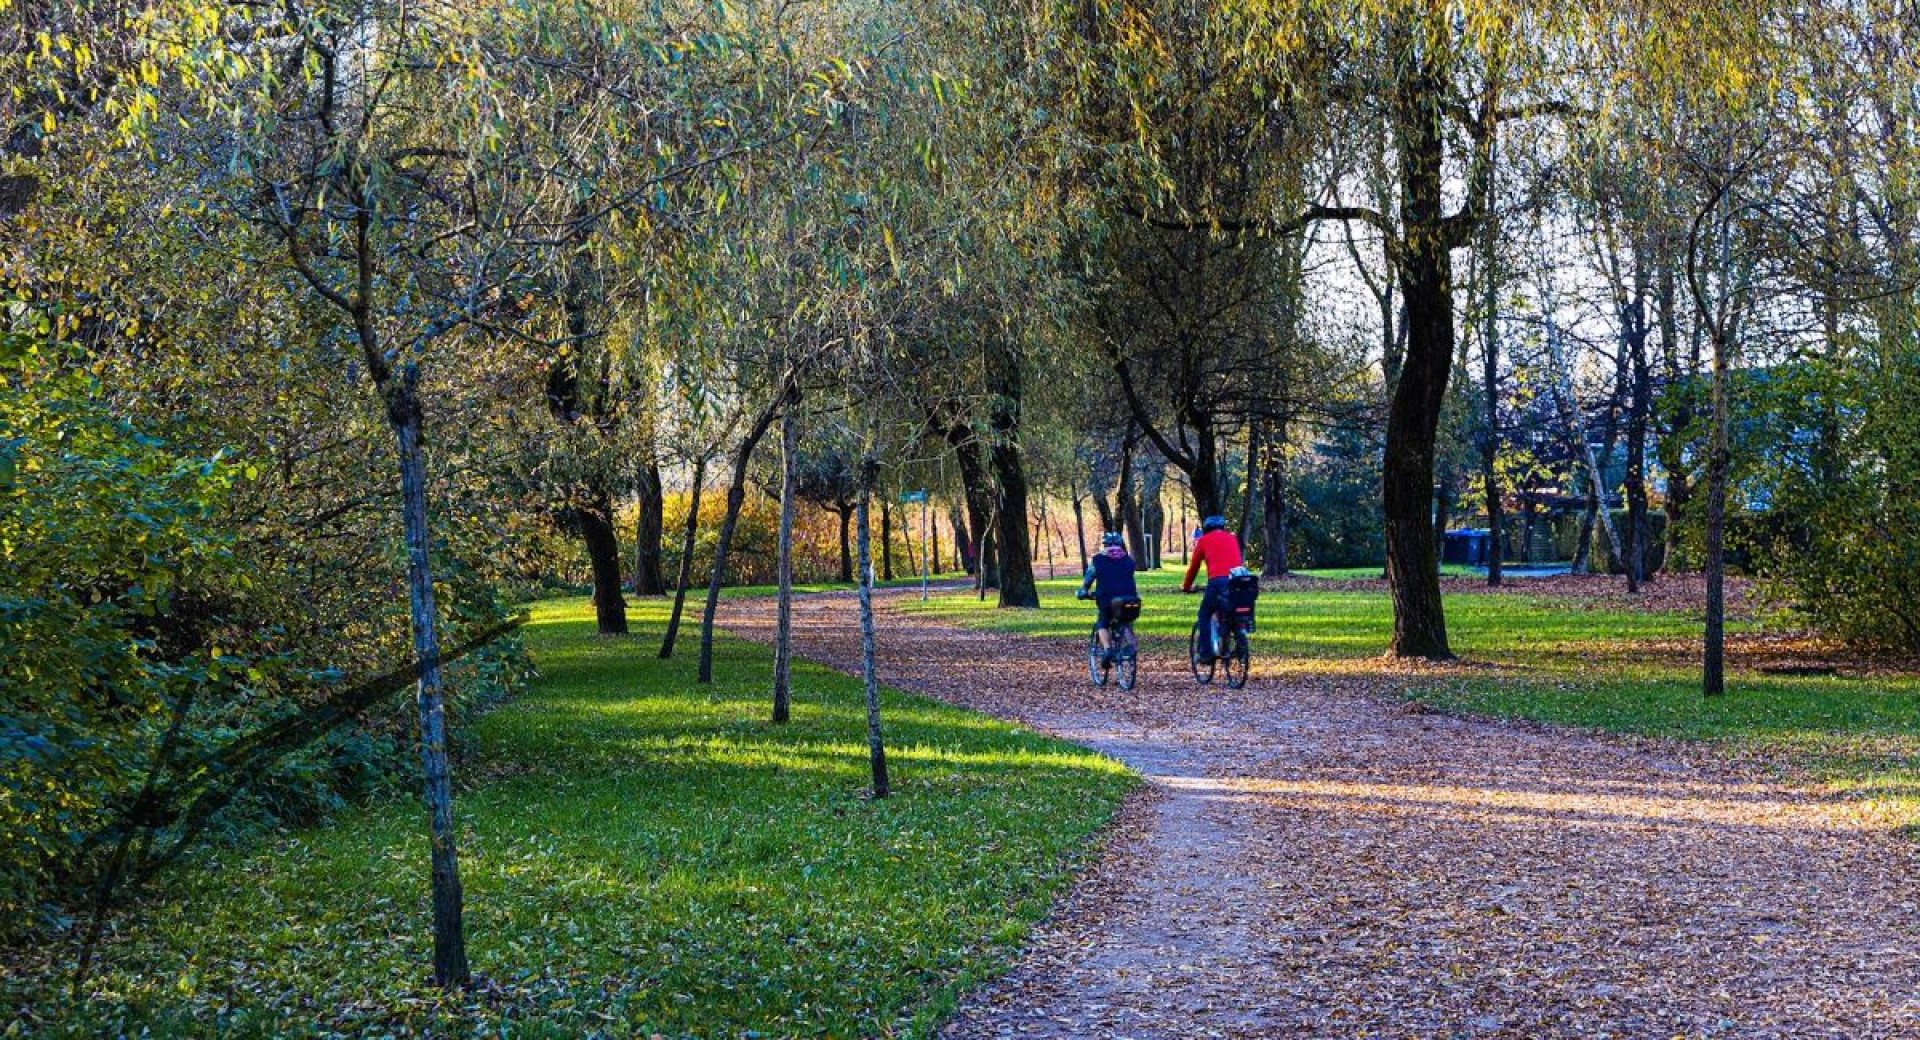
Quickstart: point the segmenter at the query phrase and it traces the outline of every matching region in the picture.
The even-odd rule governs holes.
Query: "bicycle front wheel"
[[[1203,652],[1210,651],[1210,634],[1205,632],[1203,624],[1195,623],[1190,640],[1190,659],[1193,676],[1197,682],[1203,685],[1210,684],[1215,676],[1218,660],[1209,653],[1203,662]]]
[[[1088,654],[1089,675],[1092,682],[1096,687],[1105,687],[1110,680],[1111,668],[1106,651],[1100,646],[1098,629],[1089,637]]]

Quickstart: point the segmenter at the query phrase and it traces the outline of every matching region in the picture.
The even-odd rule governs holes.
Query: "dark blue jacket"
[[[1137,597],[1138,593],[1135,577],[1135,562],[1120,547],[1104,551],[1093,558],[1083,579],[1083,589],[1097,585],[1094,599],[1103,604],[1115,599]]]

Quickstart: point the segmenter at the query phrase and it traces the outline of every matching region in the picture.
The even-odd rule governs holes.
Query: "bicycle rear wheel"
[[[1232,635],[1232,647],[1225,661],[1227,682],[1231,689],[1241,689],[1246,685],[1250,672],[1250,641],[1244,629],[1236,628]]]
[[[1115,676],[1118,687],[1122,690],[1133,690],[1137,680],[1138,652],[1133,631],[1128,627],[1115,633],[1118,660],[1115,666]]]
[[[1106,651],[1100,645],[1098,628],[1089,638],[1088,651],[1089,676],[1095,687],[1105,687],[1109,682],[1111,671],[1111,664],[1108,659]]]
[[[1215,676],[1217,665],[1217,658],[1211,658],[1203,663],[1202,658],[1202,649],[1212,649],[1207,644],[1208,635],[1203,632],[1203,624],[1196,622],[1190,638],[1190,659],[1193,676],[1197,682],[1203,685],[1210,684]]]

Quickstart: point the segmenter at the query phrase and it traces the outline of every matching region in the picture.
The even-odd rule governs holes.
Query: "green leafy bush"
[[[171,705],[212,686],[221,701],[243,699],[246,685],[269,681],[260,665],[220,645],[220,603],[245,587],[229,544],[212,531],[207,519],[235,476],[234,466],[218,457],[184,457],[107,414],[94,398],[91,382],[36,328],[0,338],[6,381],[0,392],[0,423],[8,432],[0,473],[0,916],[8,932],[45,899],[56,879],[73,871],[118,797],[136,785],[168,724]]]
[[[1766,590],[1774,600],[1801,613],[1824,632],[1853,643],[1908,654],[1920,653],[1920,358],[1899,341],[1877,345],[1884,355],[1871,365],[1811,361],[1773,371],[1754,396],[1775,435],[1768,450],[1754,458],[1755,481],[1768,488],[1768,522],[1745,532]]]
[[[59,919],[114,846],[117,829],[148,783],[169,784],[183,796],[160,807],[151,848],[166,848],[188,833],[176,815],[186,798],[215,778],[192,765],[268,725],[307,711],[346,681],[362,678],[366,663],[341,672],[341,654],[289,621],[318,609],[285,574],[262,566],[243,549],[246,526],[231,502],[257,476],[252,465],[214,451],[196,453],[143,429],[110,407],[83,354],[55,340],[53,320],[15,307],[0,341],[0,630],[0,936]],[[309,745],[279,753],[197,833],[230,837],[271,823],[306,822],[373,788],[386,786],[416,769],[408,698],[400,695]],[[464,561],[479,554],[471,544],[445,546],[442,608],[456,637],[505,616],[493,584]],[[497,699],[526,669],[516,644],[465,659],[452,670],[454,722]]]

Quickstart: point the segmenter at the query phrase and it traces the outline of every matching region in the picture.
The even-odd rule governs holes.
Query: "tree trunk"
[[[875,800],[889,797],[890,787],[881,726],[879,687],[876,662],[877,637],[873,604],[873,572],[870,539],[870,501],[878,464],[869,456],[862,463],[857,509],[858,515],[858,544],[860,579],[859,594],[862,640],[862,661],[872,793]]]
[[[400,468],[404,536],[408,560],[409,607],[418,676],[416,702],[426,804],[430,814],[430,864],[434,938],[433,981],[441,987],[465,986],[471,979],[464,943],[462,888],[458,868],[456,836],[435,597],[431,567],[426,466],[422,441],[423,416],[417,395],[418,370],[409,363],[399,377],[399,385],[388,390],[390,423],[396,436]]]
[[[1082,497],[1076,496],[1073,500],[1074,516],[1080,563],[1080,569],[1083,575],[1090,563],[1087,537],[1085,529],[1084,502]]]
[[[1708,698],[1723,695],[1725,691],[1724,664],[1725,642],[1725,523],[1729,453],[1727,390],[1728,348],[1716,337],[1713,362],[1712,393],[1712,428],[1708,461],[1708,496],[1706,518],[1706,611],[1704,641],[1703,691]]]
[[[703,684],[711,683],[714,633],[720,591],[725,578],[730,546],[745,499],[747,475],[753,453],[792,389],[787,385],[762,411],[736,450],[733,461],[733,471],[727,495],[726,509],[716,545],[702,622],[701,645],[697,681]]]
[[[882,497],[881,504],[881,579],[890,582],[894,579],[892,556],[892,538],[891,503]]]
[[[597,478],[593,483],[590,503],[573,511],[588,554],[593,580],[593,596],[598,632],[602,635],[624,635],[629,632],[620,566],[621,560],[614,529],[611,491]]]
[[[1727,213],[1731,207],[1731,199],[1721,195],[1719,266],[1722,300],[1720,321],[1712,322],[1711,432],[1707,464],[1707,493],[1705,542],[1706,564],[1706,600],[1704,634],[1703,692],[1706,697],[1717,697],[1725,694],[1725,530],[1729,471],[1730,467],[1728,376],[1733,346],[1732,306],[1724,301],[1731,295],[1731,235]],[[1704,317],[1706,310],[1705,300],[1698,300]]]
[[[988,416],[992,437],[989,454],[998,493],[996,503],[998,536],[996,548],[999,577],[999,605],[1003,608],[1037,608],[1039,604],[1027,529],[1028,487],[1020,446],[1023,387],[1022,359],[1004,338],[994,337],[987,351],[987,376],[992,399]]]
[[[1663,359],[1667,386],[1681,398],[1656,443],[1656,453],[1667,478],[1664,512],[1666,516],[1665,551],[1662,570],[1670,570],[1681,565],[1685,558],[1683,543],[1686,514],[1692,500],[1692,486],[1686,460],[1686,447],[1695,416],[1690,395],[1684,388],[1686,381],[1695,377],[1699,367],[1699,339],[1697,332],[1689,338],[1689,355],[1683,362],[1678,325],[1677,277],[1672,257],[1663,257],[1658,277],[1658,300]]]
[[[712,665],[714,629],[720,591],[724,583],[731,539],[737,528],[738,518],[745,499],[744,470],[736,470],[728,490],[723,520],[716,543],[713,565],[709,578],[705,608],[703,612],[697,681],[703,684],[712,683]]]
[[[968,554],[976,580],[976,588],[983,592],[998,586],[995,562],[987,534],[994,508],[994,493],[987,460],[982,445],[971,429],[963,426],[949,431],[948,438],[955,450],[960,472],[968,530],[967,535]]]
[[[972,541],[960,508],[957,504],[949,508],[949,520],[954,541],[954,551],[960,562],[960,570],[969,575],[977,574],[977,560],[976,543]]]
[[[1482,380],[1484,399],[1483,431],[1480,440],[1481,474],[1489,534],[1487,565],[1487,585],[1498,588],[1503,583],[1504,531],[1503,494],[1496,464],[1502,444],[1500,417],[1501,383],[1499,373],[1500,350],[1498,332],[1499,255],[1498,251],[1499,225],[1494,206],[1494,178],[1489,177],[1486,184],[1484,212],[1489,215],[1482,230],[1483,334]]]
[[[1451,660],[1435,547],[1433,508],[1436,437],[1454,357],[1454,330],[1449,247],[1444,219],[1444,151],[1440,103],[1446,84],[1433,54],[1423,51],[1411,58],[1398,101],[1402,223],[1398,277],[1405,308],[1406,348],[1388,416],[1383,473],[1383,506],[1390,585],[1395,615],[1391,652],[1397,657]]]
[[[930,567],[923,570],[921,563],[927,547],[923,544],[916,550],[914,535],[913,510],[903,508],[903,522],[901,536],[902,547],[907,557],[907,575],[910,577],[924,573],[931,573]]]
[[[782,474],[778,542],[778,590],[772,719],[777,725],[790,720],[791,690],[793,567],[793,530],[796,504],[797,404],[795,397],[791,395],[781,415]]]
[[[1134,477],[1134,443],[1129,435],[1122,458],[1119,483],[1117,491],[1118,501],[1117,511],[1121,527],[1127,541],[1130,555],[1144,567],[1147,561],[1147,549],[1142,523],[1139,494]]]
[[[983,602],[987,591],[998,591],[999,584],[997,554],[995,545],[997,538],[997,519],[991,519],[994,514],[990,514],[989,524],[980,541],[980,571],[975,583],[979,597]]]
[[[1570,571],[1578,576],[1591,573],[1591,548],[1597,516],[1601,505],[1599,483],[1595,473],[1589,467],[1584,484],[1585,497],[1575,547],[1575,554]]]
[[[1202,517],[1225,514],[1225,494],[1222,489],[1216,434],[1209,423],[1200,423],[1196,430],[1193,466],[1186,470],[1196,507]]]
[[[835,509],[839,523],[839,569],[838,580],[840,584],[852,584],[854,579],[851,536],[851,529],[854,507],[848,503],[843,503]]]
[[[1262,482],[1265,553],[1262,576],[1272,578],[1285,577],[1290,571],[1289,547],[1290,531],[1290,505],[1288,499],[1287,446],[1290,440],[1289,422],[1282,416],[1263,453],[1264,475]]]
[[[1247,450],[1244,468],[1245,476],[1238,537],[1243,547],[1251,547],[1253,541],[1255,504],[1259,486],[1259,460],[1263,448],[1259,422],[1249,425]]]
[[[664,531],[664,490],[657,459],[650,457],[638,467],[636,486],[635,560],[633,586],[635,594],[645,596],[662,595],[667,591],[663,575],[662,546]]]
[[[1147,542],[1147,553],[1144,565],[1151,570],[1160,570],[1165,546],[1165,509],[1162,497],[1165,479],[1165,466],[1154,466],[1144,472],[1140,480],[1141,522]]]
[[[1643,329],[1638,336],[1632,376],[1633,385],[1628,414],[1625,489],[1627,512],[1626,553],[1622,563],[1630,593],[1637,593],[1646,578],[1648,496],[1646,484],[1646,441],[1651,392],[1651,384],[1645,353],[1645,337]]]
[[[687,593],[689,589],[698,527],[700,506],[707,464],[707,460],[703,457],[696,460],[689,495],[689,506],[684,528],[681,553],[673,602],[659,658],[670,659],[674,652]]]
[[[1035,544],[1045,551],[1046,555],[1047,568],[1051,577],[1055,568],[1055,559],[1053,551],[1053,544],[1047,538],[1048,523],[1047,506],[1047,501],[1043,493],[1039,500],[1038,517],[1036,521],[1034,534]]]
[[[1114,504],[1118,499],[1118,493],[1109,498],[1109,489],[1099,478],[1098,473],[1090,473],[1087,485],[1087,492],[1094,502],[1102,534],[1122,531],[1122,524]]]
[[[608,416],[609,374],[603,350],[600,369],[585,388],[579,365],[587,347],[603,337],[592,321],[595,308],[599,306],[598,277],[585,242],[591,235],[591,229],[581,231],[562,286],[561,303],[573,349],[554,362],[547,372],[546,393],[549,412],[561,423],[605,440],[612,425]],[[592,572],[598,631],[603,635],[626,634],[628,628],[608,475],[597,461],[583,487],[586,504],[568,510],[583,541]]]
[[[1037,608],[1039,604],[1026,525],[1028,491],[1024,469],[1017,445],[1010,441],[996,442],[991,454],[1000,491],[996,546],[999,577],[999,605],[1004,608]]]

